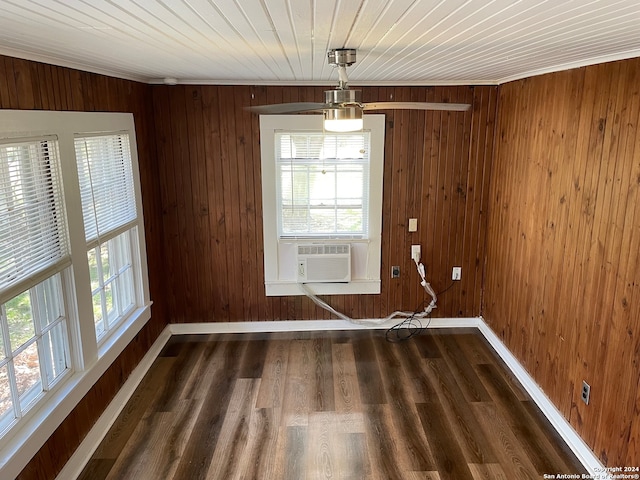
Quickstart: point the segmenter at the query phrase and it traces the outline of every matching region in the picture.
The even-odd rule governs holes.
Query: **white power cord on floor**
[[[342,313],[336,310],[330,305],[321,299],[317,297],[315,293],[311,290],[307,284],[299,284],[304,293],[316,304],[332,313],[342,319],[358,325],[378,325],[383,324],[395,318],[411,318],[420,319],[429,316],[432,310],[436,308],[437,296],[429,283],[425,279],[425,266],[417,260],[414,260],[416,264],[417,270],[421,278],[420,284],[424,289],[432,298],[431,302],[427,305],[423,311],[419,312],[414,312],[396,311],[387,317],[380,319],[353,319]]]

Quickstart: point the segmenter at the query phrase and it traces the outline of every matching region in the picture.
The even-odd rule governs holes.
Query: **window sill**
[[[307,283],[311,290],[318,295],[336,295],[359,294],[380,294],[381,280],[353,280],[348,283]],[[288,296],[305,295],[305,293],[297,282],[289,281],[274,281],[265,283],[266,296]]]

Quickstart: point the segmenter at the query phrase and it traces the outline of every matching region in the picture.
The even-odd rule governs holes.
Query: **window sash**
[[[57,136],[43,136],[29,138],[4,140],[0,145],[0,304],[5,302],[49,276],[66,268],[70,263],[70,255],[67,224],[62,196],[63,192],[60,168]]]
[[[86,240],[89,248],[116,236],[132,227],[137,222],[137,215],[129,137],[127,133],[112,133],[108,134],[76,136],[75,144]]]
[[[94,322],[97,336],[100,342],[124,318],[132,311],[136,304],[133,259],[133,243],[131,238],[137,234],[136,227],[104,243],[89,249],[88,254],[90,264],[95,261],[95,266],[92,270],[92,296],[94,308]]]
[[[369,170],[369,131],[341,134],[324,134],[320,132],[296,132],[276,132],[277,195],[278,201],[278,232],[280,238],[363,238],[368,236]]]
[[[60,272],[41,282],[18,295],[28,297],[29,323],[30,329],[26,332],[19,318],[9,316],[8,303],[0,304],[0,326],[3,356],[0,360],[0,370],[6,378],[0,387],[3,412],[0,416],[0,436],[17,421],[49,390],[72,370],[67,325],[67,317],[63,300],[64,288]],[[11,334],[12,329],[17,328],[18,338]],[[28,357],[29,368],[25,368],[25,357]],[[38,366],[33,366],[34,361]]]

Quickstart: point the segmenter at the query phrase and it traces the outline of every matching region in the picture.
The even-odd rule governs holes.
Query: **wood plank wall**
[[[29,109],[130,112],[134,114],[139,155],[150,278],[151,297],[154,301],[151,320],[141,331],[45,444],[20,475],[21,479],[37,479],[54,478],[129,375],[153,343],[167,323],[162,266],[162,230],[156,167],[154,130],[150,91],[147,85],[35,62],[0,56],[0,109]]]
[[[523,364],[571,424],[607,466],[638,466],[640,455],[640,126],[640,58],[545,75],[500,86],[496,144],[491,182],[484,317]],[[591,384],[591,400],[587,407],[580,398],[582,380]]]
[[[182,86],[152,86],[158,143],[162,211],[164,226],[165,274],[171,281],[167,299],[173,322],[217,322],[331,318],[329,314],[304,297],[265,297],[264,288],[259,128],[258,116],[242,110],[245,105],[299,101],[323,101],[323,87]],[[497,87],[379,87],[364,87],[363,101],[443,101],[473,103],[473,109],[465,113],[387,111],[383,200],[382,291],[380,295],[337,295],[327,298],[330,304],[353,318],[380,318],[398,309],[409,310],[419,308],[425,296],[410,258],[410,244],[421,243],[429,280],[438,292],[449,286],[452,266],[462,266],[462,280],[441,296],[435,315],[440,317],[479,316],[485,241],[485,217],[497,95]],[[418,218],[418,233],[407,233],[407,223],[410,217]],[[390,279],[391,265],[401,266],[401,278]]]

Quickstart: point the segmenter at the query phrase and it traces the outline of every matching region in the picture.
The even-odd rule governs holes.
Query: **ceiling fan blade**
[[[317,111],[321,111],[326,105],[322,103],[306,102],[295,102],[293,103],[288,103],[264,105],[245,107],[245,109],[259,114],[280,114],[297,113]]]
[[[372,102],[363,104],[363,110],[375,110],[398,109],[432,110],[451,111],[467,111],[471,106],[470,104],[448,103],[413,102]]]

